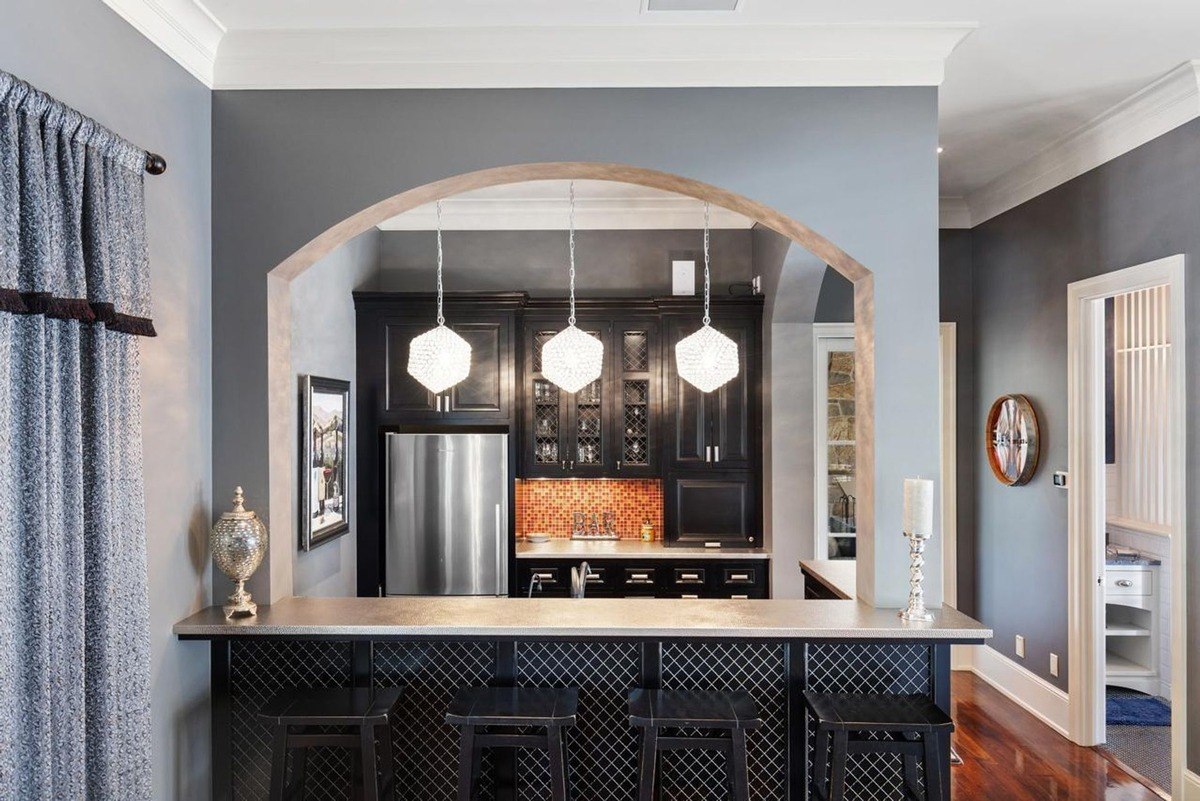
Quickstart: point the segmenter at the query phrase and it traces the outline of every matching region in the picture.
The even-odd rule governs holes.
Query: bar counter
[[[936,610],[932,623],[904,624],[893,610],[874,609],[859,601],[791,600],[423,598],[289,598],[261,608],[257,617],[226,621],[219,607],[207,608],[175,625],[177,637],[212,641],[213,799],[266,799],[269,780],[271,731],[257,719],[257,712],[274,692],[291,688],[346,686],[403,686],[404,692],[394,730],[398,784],[412,799],[453,799],[457,764],[457,735],[442,720],[455,689],[468,686],[554,686],[580,689],[579,721],[570,734],[569,776],[575,798],[604,800],[636,797],[638,743],[625,709],[626,694],[633,688],[745,690],[753,696],[765,725],[749,734],[749,774],[752,799],[806,799],[810,734],[801,697],[802,691],[927,695],[950,710],[950,643],[982,643],[992,631],[954,610]],[[660,799],[723,798],[722,758],[713,752],[671,752],[663,755],[659,781]],[[544,755],[498,753],[486,762],[483,798],[526,800],[548,798]],[[900,759],[851,757],[849,798],[903,799]],[[351,765],[348,752],[325,748],[309,757],[310,797],[347,798]]]

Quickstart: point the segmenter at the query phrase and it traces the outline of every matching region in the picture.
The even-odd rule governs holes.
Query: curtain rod
[[[153,175],[161,175],[166,171],[167,167],[166,161],[164,157],[158,154],[146,150],[144,168],[146,173]]]

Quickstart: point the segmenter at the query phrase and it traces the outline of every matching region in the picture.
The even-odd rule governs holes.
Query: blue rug
[[[1108,725],[1154,726],[1160,727],[1171,726],[1171,715],[1169,706],[1157,697],[1149,696],[1119,696],[1115,697],[1110,695],[1106,700],[1106,719]]]

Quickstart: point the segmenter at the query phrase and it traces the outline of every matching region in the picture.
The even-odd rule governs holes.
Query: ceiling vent
[[[743,0],[643,0],[643,12],[730,12],[739,10]]]

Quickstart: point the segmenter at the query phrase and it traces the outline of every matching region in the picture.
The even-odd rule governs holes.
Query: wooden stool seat
[[[942,781],[945,756],[940,744],[941,736],[953,731],[954,725],[949,715],[925,695],[836,695],[805,692],[804,697],[806,707],[816,724],[811,795],[820,801],[844,801],[846,796],[847,756],[852,753],[899,754],[902,758],[906,797],[920,801],[943,801],[949,794]],[[918,779],[917,759],[924,761],[924,789]]]
[[[340,747],[358,751],[358,758],[353,764],[354,797],[370,801],[395,798],[395,785],[390,722],[402,696],[401,688],[335,688],[331,689],[298,689],[281,692],[269,699],[259,712],[259,719],[274,727],[270,800],[303,799],[308,747]],[[287,784],[287,757],[290,752],[293,764],[293,782]]]
[[[635,689],[628,694],[629,723],[642,730],[642,750],[639,772],[639,801],[653,801],[655,790],[657,755],[659,751],[676,750],[718,750],[725,753],[728,788],[734,801],[749,801],[746,731],[763,725],[752,698],[744,691],[715,692],[710,691],[656,690]],[[691,729],[725,731],[724,736],[678,734],[661,734],[665,730]]]
[[[578,690],[570,688],[511,688],[484,687],[460,689],[450,704],[445,721],[460,728],[458,801],[470,801],[477,785],[482,753],[484,748],[534,748],[547,751],[552,801],[566,801],[568,792],[567,769],[567,744],[564,729],[575,725],[578,702]],[[530,728],[542,728],[543,732],[527,733],[520,730]]]

